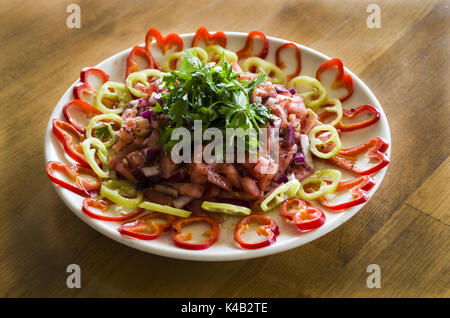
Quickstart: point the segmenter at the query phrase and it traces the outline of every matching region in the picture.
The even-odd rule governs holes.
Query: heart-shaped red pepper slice
[[[342,88],[343,87],[347,89],[347,94],[338,98],[342,102],[349,98],[353,92],[353,82],[352,77],[348,74],[344,72],[344,68],[343,64],[341,60],[337,58],[334,58],[324,62],[320,65],[316,72],[316,78],[320,81],[322,73],[328,70],[333,69],[337,69],[337,74],[333,82],[331,87],[334,89]]]
[[[285,63],[281,59],[281,51],[282,51],[291,47],[295,49],[295,54],[297,65],[295,71],[291,74],[287,75],[287,82],[288,82],[293,78],[300,74],[301,70],[301,53],[300,49],[296,44],[292,43],[285,43],[278,48],[276,52],[276,65],[281,69],[283,69],[287,67]]]
[[[101,81],[101,85],[110,80],[109,79],[109,75],[102,70],[97,68],[93,68],[89,67],[90,68],[83,68],[80,74],[80,82],[76,84],[73,88],[73,94],[75,99],[79,99],[88,102],[83,96],[88,95],[94,96],[97,91],[94,87],[89,81],[89,76],[94,76],[98,77]]]
[[[252,32],[248,33],[244,47],[240,50],[236,52],[238,59],[246,58],[252,56],[256,56],[263,59],[268,55],[269,46],[269,42],[264,33],[263,33],[259,31],[250,31]],[[259,38],[263,40],[263,46],[261,50],[258,55],[253,55],[254,40],[258,38]]]
[[[191,46],[194,47],[198,46],[199,42],[202,41],[208,46],[211,45],[219,45],[225,48],[227,44],[227,37],[224,32],[220,31],[217,32],[213,34],[210,34],[207,29],[203,26],[196,31],[196,32],[193,38]]]

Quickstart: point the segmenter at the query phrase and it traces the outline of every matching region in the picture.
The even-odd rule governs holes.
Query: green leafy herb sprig
[[[261,126],[266,124],[270,115],[269,109],[263,105],[249,102],[254,88],[266,80],[266,75],[262,74],[251,81],[238,80],[239,73],[233,71],[232,65],[222,58],[219,64],[220,68],[206,65],[199,60],[194,51],[190,50],[185,50],[184,58],[179,69],[171,72],[163,78],[163,82],[168,91],[162,94],[162,103],[155,106],[152,111],[163,113],[169,120],[160,124],[161,134],[160,143],[167,152],[179,141],[171,140],[172,131],[177,128],[184,127],[193,130],[194,120],[201,120],[203,131],[209,127],[216,127],[224,130],[228,128],[241,128],[245,130],[252,128],[259,132]]]

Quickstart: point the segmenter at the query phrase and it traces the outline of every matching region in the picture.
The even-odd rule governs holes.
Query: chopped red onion
[[[289,89],[289,92],[293,95],[297,94],[296,93],[296,90],[294,88],[290,88],[292,89]]]
[[[294,131],[292,123],[289,122],[287,125],[287,136],[285,140],[288,146],[291,147],[293,146],[295,141],[294,136]]]
[[[141,116],[149,120],[153,119],[152,118],[153,113],[151,109],[148,109],[146,110],[141,113]]]
[[[137,107],[139,104],[139,100],[137,99],[138,100],[133,100],[129,101],[127,105],[130,107]]]
[[[284,174],[282,174],[276,182],[279,183],[284,183],[288,181],[288,179],[286,175]]]
[[[177,190],[170,187],[166,185],[160,184],[156,184],[154,187],[155,190],[162,193],[166,194],[172,197],[177,198],[178,196],[178,192]]]
[[[147,148],[144,150],[144,154],[146,158],[147,163],[148,162],[152,161],[155,158],[156,152],[157,151],[151,148]]]
[[[184,173],[181,171],[183,170],[179,170],[177,171],[169,177],[167,181],[170,183],[175,183],[181,181],[184,177]]]
[[[283,93],[288,91],[285,87],[279,84],[275,84],[274,87],[277,93]]]
[[[302,151],[300,149],[294,156],[293,158],[294,162],[297,165],[306,163],[305,162],[305,157]]]
[[[144,98],[140,98],[136,101],[138,101],[138,106],[143,107],[150,106],[149,102],[145,99]]]
[[[157,103],[161,103],[162,101],[161,94],[159,93],[157,93],[153,92],[149,100],[149,103],[155,105]]]

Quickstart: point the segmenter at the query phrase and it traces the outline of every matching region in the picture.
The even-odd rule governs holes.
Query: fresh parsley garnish
[[[154,107],[152,111],[163,113],[169,120],[160,124],[161,136],[160,142],[165,151],[170,150],[177,141],[171,140],[171,134],[174,129],[180,127],[185,127],[192,130],[194,120],[202,120],[203,131],[209,127],[217,127],[223,129],[230,128],[246,130],[252,128],[259,132],[261,126],[266,124],[270,115],[269,109],[262,104],[250,103],[250,98],[255,87],[266,81],[266,77],[263,73],[252,81],[238,80],[239,73],[233,71],[232,66],[223,57],[217,67],[206,65],[199,60],[194,51],[186,50],[180,68],[163,77],[163,82],[168,91],[162,94],[162,103]]]
[[[99,126],[101,127],[96,128],[94,132],[95,136],[101,140],[106,140],[111,136],[112,124],[113,123],[108,123],[106,124]]]

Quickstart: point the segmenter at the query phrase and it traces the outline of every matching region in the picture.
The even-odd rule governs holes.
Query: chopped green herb
[[[223,57],[219,64],[220,68],[206,65],[199,60],[194,51],[186,50],[182,63],[179,69],[164,77],[163,82],[168,91],[162,95],[162,103],[154,107],[152,111],[162,113],[168,117],[168,122],[161,123],[160,127],[162,135],[159,142],[167,152],[176,142],[171,142],[171,134],[174,128],[185,127],[192,130],[194,120],[201,120],[203,131],[209,127],[217,127],[222,129],[231,128],[240,128],[244,130],[252,128],[259,132],[261,127],[267,123],[270,113],[268,108],[260,104],[250,103],[250,98],[255,87],[266,80],[266,76],[263,74],[251,81],[238,80],[239,73],[233,71],[232,66]]]

